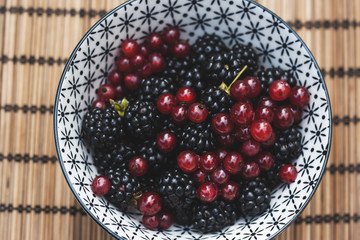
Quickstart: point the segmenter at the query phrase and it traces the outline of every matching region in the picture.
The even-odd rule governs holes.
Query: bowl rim
[[[85,34],[78,43],[72,52],[69,59],[68,59],[60,78],[55,98],[53,114],[53,124],[55,143],[56,150],[61,169],[67,183],[76,199],[80,205],[91,218],[107,232],[113,237],[119,240],[126,240],[112,231],[99,220],[87,207],[80,198],[75,189],[72,185],[65,169],[64,163],[59,145],[57,116],[61,87],[64,81],[67,71],[80,47],[96,27],[115,12],[129,4],[139,1],[140,0],[129,0],[121,4],[110,11],[98,20]],[[301,214],[312,198],[318,187],[324,174],[330,153],[332,134],[332,115],[330,99],[325,81],[315,58],[305,43],[297,33],[279,16],[267,8],[252,0],[245,0],[259,7],[279,20],[286,28],[290,30],[301,43],[304,48],[308,53],[318,72],[326,97],[326,101],[328,105],[329,129],[329,136],[327,146],[327,152],[325,157],[323,166],[320,172],[319,178],[313,190],[296,215],[294,215],[290,221],[282,226],[282,228],[272,235],[267,238],[271,239],[277,236],[281,233]]]

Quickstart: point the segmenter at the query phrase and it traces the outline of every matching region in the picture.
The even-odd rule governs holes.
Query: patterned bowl
[[[57,152],[64,176],[76,198],[88,214],[102,227],[117,239],[268,239],[280,233],[300,214],[312,197],[320,182],[328,159],[331,135],[331,112],[329,98],[325,84],[316,61],[302,40],[284,21],[264,7],[250,0],[182,0],[131,0],[111,11],[93,26],[81,40],[72,53],[61,77],[55,101],[54,120],[54,129]],[[122,213],[104,199],[93,195],[90,188],[91,181],[97,174],[97,170],[92,164],[92,157],[80,138],[82,117],[95,98],[95,89],[106,81],[107,74],[114,66],[114,59],[121,41],[127,38],[141,39],[150,32],[163,29],[166,25],[177,25],[182,31],[182,35],[192,44],[196,37],[208,33],[216,32],[230,46],[236,43],[252,43],[258,54],[262,65],[268,67],[280,67],[290,71],[300,80],[300,84],[308,88],[311,95],[311,101],[304,111],[301,127],[304,150],[302,155],[297,159],[295,164],[299,173],[297,181],[290,185],[281,185],[273,191],[270,209],[260,216],[250,219],[239,219],[235,225],[224,228],[220,233],[202,234],[189,227],[174,225],[168,230],[160,232],[147,230],[141,223],[141,216],[136,212]]]

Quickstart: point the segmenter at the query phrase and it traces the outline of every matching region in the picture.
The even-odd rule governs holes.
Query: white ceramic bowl
[[[132,0],[111,11],[93,26],[81,40],[72,53],[61,77],[55,101],[54,118],[54,131],[59,161],[65,177],[73,193],[86,212],[101,226],[112,235],[119,239],[261,239],[268,239],[274,237],[287,227],[305,207],[313,195],[321,179],[328,159],[331,135],[331,112],[328,93],[318,65],[306,45],[286,23],[269,10],[250,0],[187,0]],[[296,167],[299,173],[297,181],[290,185],[282,185],[273,191],[270,209],[260,216],[252,219],[239,219],[235,225],[224,228],[221,232],[203,235],[191,228],[174,225],[168,230],[161,232],[147,230],[140,222],[141,216],[137,213],[122,213],[103,198],[94,196],[90,188],[91,181],[97,174],[97,170],[92,164],[92,157],[80,139],[82,117],[95,98],[95,89],[106,81],[107,73],[113,69],[120,42],[127,38],[141,39],[150,32],[162,30],[166,25],[176,25],[182,30],[181,35],[191,43],[200,35],[216,32],[230,46],[237,42],[245,44],[251,42],[258,54],[262,67],[279,67],[291,71],[298,79],[302,85],[308,88],[311,95],[310,104],[305,108],[301,125],[304,149],[302,154],[296,161]]]

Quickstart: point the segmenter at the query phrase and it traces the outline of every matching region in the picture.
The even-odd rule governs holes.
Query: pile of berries
[[[296,125],[301,121],[302,109],[309,103],[310,95],[307,89],[298,85],[297,79],[289,72],[276,68],[259,70],[257,55],[251,46],[238,44],[229,49],[216,34],[206,34],[198,38],[192,46],[180,38],[180,31],[175,27],[168,27],[160,33],[151,33],[141,45],[131,38],[122,42],[120,55],[116,59],[116,69],[109,73],[108,82],[97,89],[97,99],[83,118],[82,139],[93,151],[94,164],[100,175],[93,180],[91,187],[95,196],[103,196],[122,211],[135,206],[143,215],[143,225],[150,229],[166,230],[174,222],[181,225],[190,225],[203,233],[219,231],[224,227],[233,224],[238,218],[246,216],[254,217],[263,213],[269,206],[272,190],[282,182],[289,184],[295,181],[298,173],[292,162],[302,154],[302,136]]]

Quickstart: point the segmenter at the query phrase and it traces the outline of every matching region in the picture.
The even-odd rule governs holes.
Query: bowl
[[[99,225],[117,239],[271,239],[285,229],[302,211],[308,203],[318,187],[328,159],[331,135],[331,112],[329,98],[325,83],[313,55],[297,34],[279,17],[264,7],[250,0],[232,0],[185,1],[169,0],[164,1],[135,0],[124,3],[107,14],[88,31],[75,48],[68,61],[62,74],[56,95],[54,113],[54,130],[57,153],[64,176],[72,192],[83,208]],[[288,185],[284,184],[274,189],[269,210],[256,218],[241,218],[232,226],[226,227],[219,233],[203,234],[190,227],[175,225],[165,231],[150,231],[141,224],[141,215],[136,212],[123,213],[104,199],[93,195],[90,186],[97,173],[96,167],[92,165],[92,157],[80,137],[82,117],[95,98],[95,90],[106,81],[107,75],[114,67],[114,59],[117,55],[121,41],[127,38],[141,39],[150,32],[162,30],[166,25],[176,25],[182,30],[181,36],[192,44],[197,37],[207,33],[216,33],[221,36],[226,44],[230,46],[236,43],[251,43],[258,54],[262,67],[279,67],[291,71],[310,92],[311,100],[304,110],[300,127],[302,134],[303,154],[294,162],[299,174],[295,183]]]

